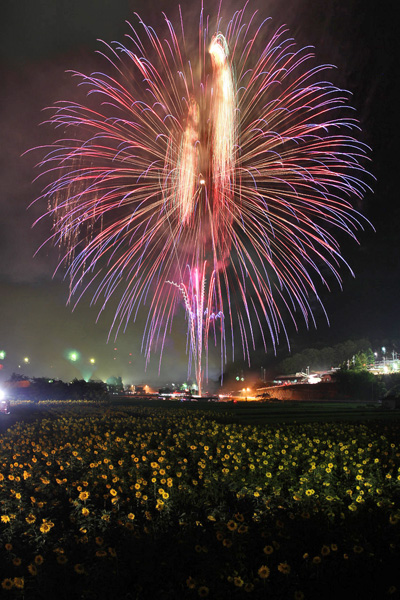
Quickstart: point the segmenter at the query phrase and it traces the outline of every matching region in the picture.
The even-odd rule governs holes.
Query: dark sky
[[[185,377],[187,369],[185,353],[184,324],[174,321],[174,334],[170,337],[158,379],[158,356],[154,356],[146,376],[140,346],[142,323],[133,324],[116,340],[106,340],[113,312],[112,305],[96,324],[97,311],[85,300],[74,309],[67,305],[68,285],[60,272],[52,279],[58,253],[49,247],[32,256],[48,234],[48,222],[31,229],[32,223],[41,212],[40,207],[26,208],[40,194],[41,184],[33,181],[37,173],[34,154],[22,155],[27,149],[53,141],[55,135],[51,129],[37,126],[45,118],[42,109],[58,100],[71,98],[75,84],[67,70],[74,69],[89,73],[99,65],[97,39],[122,40],[128,30],[125,20],[131,20],[133,11],[138,11],[146,22],[157,27],[163,9],[173,21],[177,15],[177,5],[165,0],[151,0],[145,3],[132,0],[3,0],[0,33],[1,94],[0,99],[0,195],[1,211],[0,234],[0,349],[7,352],[0,375],[3,380],[14,371],[36,376],[50,376],[65,379],[90,375],[90,357],[97,359],[93,377],[121,375],[126,383],[152,382],[156,384]],[[369,194],[358,208],[374,225],[376,232],[368,227],[359,236],[360,245],[345,239],[341,240],[342,253],[355,272],[355,280],[343,270],[343,292],[333,283],[331,294],[320,290],[330,321],[329,328],[321,314],[317,314],[318,330],[307,331],[300,321],[298,334],[289,329],[293,351],[319,343],[334,344],[350,338],[368,337],[373,344],[392,345],[400,340],[398,301],[400,290],[399,259],[399,212],[394,124],[398,121],[396,4],[393,0],[272,0],[258,3],[263,15],[272,17],[276,26],[286,22],[299,45],[314,45],[318,63],[330,63],[338,66],[333,75],[336,84],[353,92],[352,102],[363,129],[361,139],[372,147],[370,170],[377,180],[373,185],[374,194]],[[272,352],[265,358],[262,351],[255,351],[254,366],[270,364]],[[64,356],[70,348],[81,352],[80,361],[73,366]],[[197,20],[198,6],[191,2],[182,2],[183,12],[191,10]],[[210,358],[210,375],[215,378],[219,371],[218,359]],[[224,2],[227,13],[242,5]],[[29,365],[22,361],[29,356]]]

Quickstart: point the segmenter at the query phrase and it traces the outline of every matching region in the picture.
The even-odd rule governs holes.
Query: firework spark
[[[183,299],[188,320],[190,363],[193,359],[198,382],[203,378],[202,353],[207,351],[211,319],[215,338],[220,335],[222,357],[226,360],[225,327],[229,327],[233,347],[234,322],[240,332],[244,357],[249,360],[251,347],[255,346],[255,329],[260,333],[266,351],[269,337],[274,348],[285,328],[286,315],[295,322],[299,312],[308,327],[313,318],[309,297],[318,298],[317,281],[327,286],[332,277],[340,283],[340,267],[345,263],[334,235],[335,229],[354,237],[364,221],[351,204],[366,193],[364,161],[367,149],[352,136],[359,128],[347,104],[347,94],[320,76],[330,67],[315,65],[310,49],[298,49],[282,27],[275,31],[244,8],[225,23],[218,13],[216,20],[200,12],[197,50],[192,49],[193,30],[185,39],[182,15],[178,29],[165,17],[166,32],[159,36],[140,19],[127,37],[127,44],[105,45],[109,73],[74,74],[89,91],[88,105],[62,101],[53,108],[49,122],[72,135],[58,140],[48,149],[40,167],[52,177],[41,197],[47,201],[46,213],[54,218],[51,240],[62,249],[59,267],[66,266],[70,281],[70,299],[90,290],[101,311],[112,296],[119,299],[112,330],[117,334],[136,318],[140,305],[148,304],[148,317],[144,327],[143,350],[148,361],[157,344],[161,353],[179,302]]]

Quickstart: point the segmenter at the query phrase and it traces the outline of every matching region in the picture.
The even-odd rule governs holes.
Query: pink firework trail
[[[215,346],[218,340],[217,330],[224,332],[223,321],[224,316],[222,311],[215,311],[216,302],[215,291],[215,273],[212,272],[210,282],[206,281],[207,264],[203,263],[202,270],[196,267],[192,270],[188,267],[186,271],[187,281],[181,283],[167,282],[178,287],[183,297],[188,323],[188,333],[187,337],[188,343],[187,351],[189,355],[189,377],[192,363],[194,364],[196,382],[198,387],[198,394],[202,396],[203,372],[203,352],[208,359],[208,347],[209,335],[212,331]],[[225,339],[224,334],[220,335],[221,357],[225,357]]]
[[[62,249],[59,267],[65,266],[70,279],[70,296],[78,299],[89,290],[102,308],[115,295],[119,301],[111,329],[116,334],[135,318],[142,303],[148,305],[148,317],[144,327],[143,348],[147,362],[157,345],[161,353],[179,302],[184,302],[188,324],[189,366],[193,361],[200,390],[203,378],[202,355],[207,355],[209,334],[212,328],[215,343],[220,338],[222,365],[226,360],[225,330],[229,330],[234,349],[234,326],[239,329],[244,357],[250,361],[250,350],[255,347],[255,331],[259,332],[266,352],[268,337],[274,348],[285,331],[284,320],[300,314],[306,325],[314,321],[309,298],[318,299],[317,282],[327,286],[330,278],[341,282],[340,267],[345,263],[334,235],[335,230],[355,238],[364,220],[351,203],[364,196],[366,147],[352,136],[359,128],[347,103],[348,94],[324,79],[328,66],[316,66],[310,49],[298,49],[283,27],[271,32],[269,20],[260,21],[257,14],[246,14],[246,7],[224,22],[219,12],[215,20],[200,11],[197,45],[193,48],[193,29],[185,39],[182,15],[176,29],[165,16],[165,32],[159,36],[140,19],[127,37],[127,44],[105,45],[109,73],[74,74],[87,89],[90,100],[87,106],[72,102],[58,102],[48,121],[71,135],[52,144],[40,165],[52,181],[42,192],[54,224],[51,240]]]

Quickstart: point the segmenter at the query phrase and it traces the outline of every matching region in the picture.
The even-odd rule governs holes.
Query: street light
[[[242,392],[245,394],[245,400],[247,403],[248,397],[247,398],[248,392],[252,391],[251,390],[250,388],[243,388]]]

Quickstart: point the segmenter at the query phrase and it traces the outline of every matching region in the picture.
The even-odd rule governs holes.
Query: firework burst
[[[125,42],[106,45],[107,73],[74,74],[88,90],[88,105],[61,101],[53,108],[49,121],[66,134],[49,148],[40,167],[52,177],[41,198],[47,200],[46,214],[53,217],[52,241],[62,249],[59,267],[64,266],[70,279],[70,296],[78,299],[88,290],[102,309],[112,296],[119,298],[112,329],[116,334],[135,318],[142,303],[148,305],[148,317],[144,326],[143,349],[147,359],[158,344],[161,353],[179,302],[184,301],[188,323],[189,365],[193,362],[200,387],[203,376],[202,354],[207,351],[210,328],[220,338],[222,362],[226,360],[225,328],[229,328],[234,347],[233,325],[239,329],[244,357],[248,359],[258,330],[266,351],[269,339],[274,348],[285,329],[283,312],[295,322],[299,313],[307,325],[313,320],[309,297],[318,299],[317,282],[328,286],[327,270],[340,283],[340,267],[345,263],[334,235],[336,229],[354,237],[363,220],[351,203],[365,194],[365,147],[353,137],[358,125],[347,105],[347,94],[324,79],[328,66],[316,66],[310,49],[298,49],[283,27],[273,31],[268,20],[260,21],[257,14],[247,14],[245,6],[225,22],[219,14],[213,19],[200,10],[197,49],[192,49],[193,29],[186,38],[181,14],[176,29],[165,16],[165,31],[159,35],[139,18]]]

